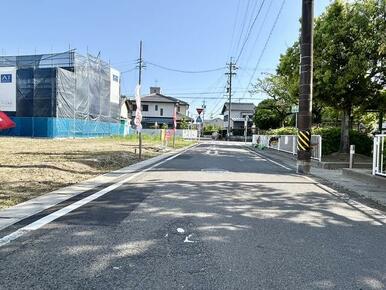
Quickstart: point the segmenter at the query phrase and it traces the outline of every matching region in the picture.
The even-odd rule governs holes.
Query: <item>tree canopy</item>
[[[329,5],[324,13],[315,19],[314,30],[314,68],[313,101],[314,122],[319,122],[323,107],[329,106],[342,113],[341,136],[340,151],[347,151],[349,146],[349,130],[353,109],[366,110],[371,109],[386,110],[386,104],[386,5],[386,0],[360,0],[353,2],[335,0]],[[281,112],[280,117],[288,113],[291,105],[297,103],[299,96],[299,90],[300,40],[298,40],[281,55],[276,73],[257,80],[252,93],[263,92],[271,99],[272,110]]]

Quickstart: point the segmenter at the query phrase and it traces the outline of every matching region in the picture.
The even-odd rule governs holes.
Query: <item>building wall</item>
[[[234,118],[242,118],[246,115],[253,116],[254,112],[253,111],[249,111],[241,110],[243,111],[237,110],[232,110],[231,108],[231,117]],[[229,111],[225,111],[224,114],[224,128],[227,128],[228,126],[228,119]],[[232,120],[231,119],[231,129],[233,124]]]
[[[185,115],[187,115],[188,106],[186,105],[180,105],[180,109],[179,113]]]
[[[142,102],[142,106],[144,105],[148,105],[148,111],[143,111],[142,109],[142,116],[145,117],[167,117],[172,118],[173,116],[174,108],[174,104],[172,103],[160,103],[146,102]],[[163,116],[160,115],[161,107],[163,110]],[[155,107],[157,105],[158,105],[158,109],[156,112]]]

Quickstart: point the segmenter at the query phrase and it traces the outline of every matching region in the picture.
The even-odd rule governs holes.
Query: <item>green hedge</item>
[[[272,129],[268,130],[266,134],[269,135],[297,135],[297,129],[293,127],[281,127],[283,128]]]
[[[337,127],[330,127],[326,128],[316,128],[312,129],[312,135],[322,135],[322,154],[327,155],[339,151],[340,139],[340,135],[341,129]],[[350,133],[350,144],[355,145],[356,149],[355,148],[356,153],[365,155],[370,156],[372,155],[372,147],[373,141],[371,137],[366,134],[351,130]],[[293,135],[297,134],[296,128],[292,127],[284,127],[279,129],[269,130],[266,134],[273,135]]]

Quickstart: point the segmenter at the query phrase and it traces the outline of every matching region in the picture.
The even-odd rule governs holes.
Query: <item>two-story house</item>
[[[253,124],[253,117],[255,110],[255,105],[252,103],[231,103],[230,109],[231,113],[230,120],[230,131],[235,135],[244,135],[245,123],[246,117],[248,116],[247,128],[250,130]],[[227,130],[228,126],[229,110],[229,103],[225,103],[221,113],[224,117],[224,130]]]
[[[173,128],[173,118],[174,108],[176,108],[177,114],[177,129],[184,118],[187,122],[192,122],[192,119],[186,115],[189,107],[189,104],[179,99],[161,94],[161,90],[160,87],[150,87],[150,94],[145,96],[141,96],[142,114],[142,124],[143,128],[151,128],[160,127],[164,124],[167,124],[169,128]],[[131,116],[134,121],[135,113],[136,109],[135,100],[130,100]],[[134,123],[132,120],[132,124]]]

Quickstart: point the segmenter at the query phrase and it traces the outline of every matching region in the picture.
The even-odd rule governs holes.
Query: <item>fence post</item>
[[[319,143],[318,141],[319,145],[319,155],[318,157],[320,163],[322,160],[322,136],[319,135]]]
[[[291,138],[292,136],[292,143],[293,145],[292,148],[293,146],[292,151],[293,155],[295,155],[296,145],[296,136],[292,135]]]
[[[377,146],[378,136],[374,136],[373,145],[373,163],[372,174],[374,175],[376,174],[377,162],[378,150]]]

